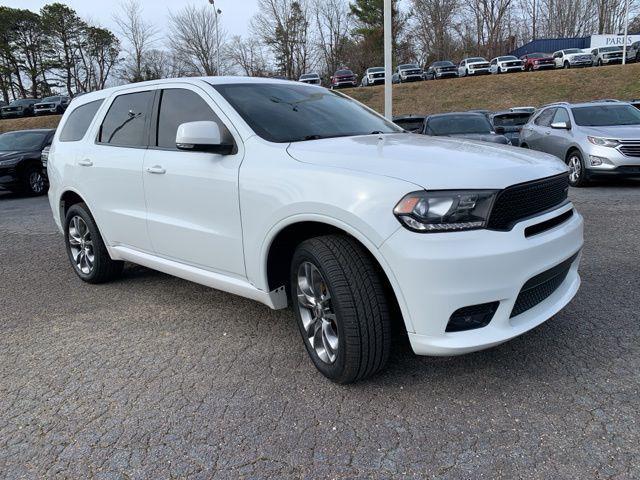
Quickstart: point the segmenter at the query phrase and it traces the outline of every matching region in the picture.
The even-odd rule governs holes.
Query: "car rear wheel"
[[[570,152],[568,158],[567,163],[570,169],[569,174],[569,182],[571,186],[576,187],[582,187],[586,185],[587,181],[585,169],[583,160],[581,155],[578,151],[574,151]]]
[[[40,168],[34,167],[29,167],[25,174],[24,178],[25,182],[25,188],[28,193],[32,195],[43,195],[46,191],[46,179],[43,173]]]
[[[328,378],[335,382],[345,384],[369,377],[381,369],[388,359],[391,339],[390,314],[379,267],[360,244],[352,238],[342,235],[328,235],[307,240],[298,246],[293,257],[290,273],[290,284],[295,314],[308,353],[317,369]]]
[[[85,282],[95,284],[107,282],[119,276],[123,268],[123,262],[111,259],[94,220],[87,207],[83,202],[70,207],[65,218],[65,243],[69,259],[77,275]]]

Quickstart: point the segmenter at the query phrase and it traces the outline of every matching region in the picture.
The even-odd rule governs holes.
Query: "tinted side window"
[[[163,148],[176,148],[176,135],[179,125],[189,122],[198,121],[214,121],[219,125],[223,140],[232,140],[228,131],[206,102],[196,93],[190,90],[182,89],[164,89],[162,93],[160,104],[157,131],[156,145]]]
[[[555,108],[550,108],[543,111],[534,121],[535,124],[541,126],[550,126],[555,113],[557,109]]]
[[[104,143],[121,146],[147,146],[146,133],[146,124],[149,114],[153,97],[153,92],[148,91],[121,95],[115,98],[102,124],[99,135],[98,141]]]
[[[82,140],[97,111],[103,102],[103,100],[101,99],[80,106],[74,109],[70,114],[60,134],[59,140],[65,142]]]

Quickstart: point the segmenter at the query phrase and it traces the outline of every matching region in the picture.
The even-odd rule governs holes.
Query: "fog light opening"
[[[497,301],[488,303],[469,306],[458,309],[452,314],[446,328],[445,332],[460,332],[484,327],[489,324],[497,310],[500,302]]]

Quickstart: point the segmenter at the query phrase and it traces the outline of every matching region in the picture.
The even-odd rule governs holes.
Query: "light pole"
[[[624,43],[623,50],[623,55],[622,64],[624,65],[626,64],[627,54],[628,28],[629,24],[629,6],[630,0],[626,0],[625,17]]]
[[[214,10],[215,19],[216,41],[216,72],[217,75],[220,76],[220,42],[219,33],[218,16],[223,12],[215,6],[215,0],[208,0],[211,5],[213,6]]]
[[[385,75],[384,100],[384,116],[390,121],[392,121],[393,114],[392,101],[392,0],[384,0],[384,53]]]

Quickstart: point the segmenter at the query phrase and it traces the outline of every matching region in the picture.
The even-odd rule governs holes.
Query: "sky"
[[[42,6],[55,1],[65,4],[72,8],[84,19],[89,19],[99,25],[110,29],[117,33],[117,29],[113,20],[113,14],[119,10],[120,0],[1,0],[1,5],[17,8],[26,8],[38,12]],[[220,26],[230,35],[247,35],[249,20],[257,10],[258,0],[215,0],[217,8],[221,9],[223,13],[219,18]],[[159,27],[160,31],[165,31],[169,11],[176,11],[188,4],[208,4],[208,0],[139,0],[146,18],[152,23]]]

